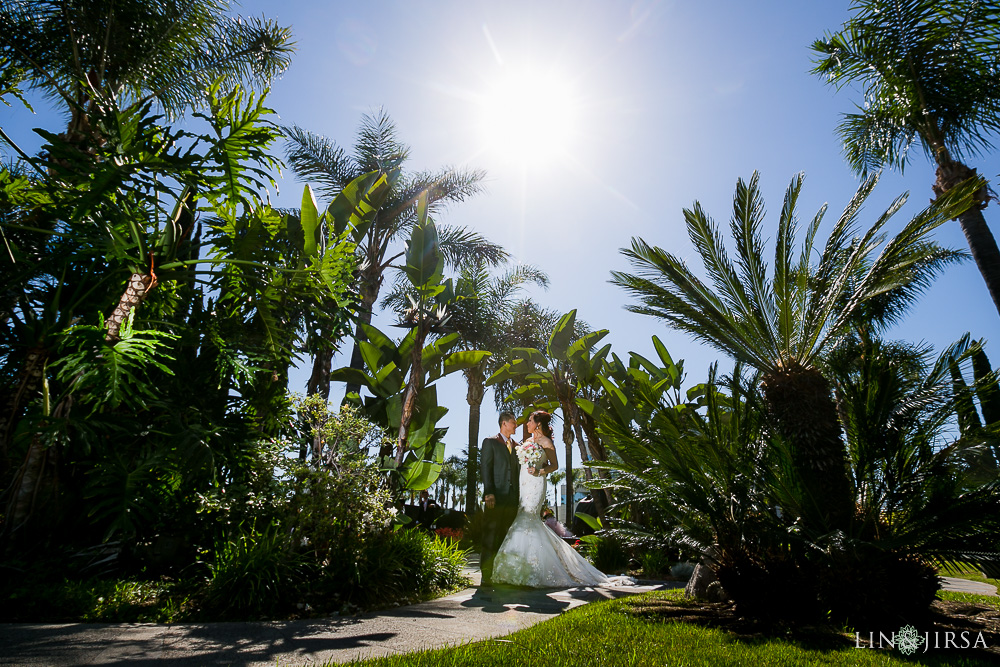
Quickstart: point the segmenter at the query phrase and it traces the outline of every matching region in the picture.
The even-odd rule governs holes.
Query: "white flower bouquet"
[[[542,447],[531,439],[525,441],[516,447],[516,454],[521,465],[526,465],[532,467],[536,467],[545,457]]]

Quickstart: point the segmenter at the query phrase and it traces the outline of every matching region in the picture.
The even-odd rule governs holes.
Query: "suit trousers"
[[[495,508],[484,510],[484,526],[482,542],[481,567],[483,582],[489,584],[492,578],[494,560],[515,518],[518,508],[516,495],[495,495]]]

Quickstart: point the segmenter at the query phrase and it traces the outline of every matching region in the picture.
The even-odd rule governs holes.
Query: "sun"
[[[505,161],[525,165],[544,165],[569,156],[578,137],[582,103],[569,78],[556,71],[525,69],[514,72],[505,72],[482,98],[481,134],[488,152]]]

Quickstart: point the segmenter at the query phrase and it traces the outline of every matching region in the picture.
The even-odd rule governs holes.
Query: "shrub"
[[[629,554],[621,543],[616,537],[609,535],[589,535],[582,538],[583,542],[589,545],[588,554],[595,567],[607,574],[619,574],[628,569],[630,558]]]
[[[672,560],[665,552],[658,550],[650,550],[642,554],[639,559],[641,569],[645,577],[649,577],[666,575],[670,570]]]
[[[269,615],[295,599],[304,578],[303,559],[293,551],[285,535],[272,525],[260,533],[253,529],[216,545],[213,561],[210,565],[211,577],[203,602],[206,610],[224,617],[236,617]]]
[[[419,530],[396,530],[367,545],[363,559],[359,562],[360,588],[359,601],[366,605],[374,602],[401,598],[409,599],[412,594],[425,595],[435,590],[454,587],[463,581],[462,572],[467,551],[459,548],[454,541],[436,536],[432,537]]]

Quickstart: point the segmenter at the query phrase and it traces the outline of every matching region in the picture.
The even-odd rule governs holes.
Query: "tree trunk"
[[[18,421],[23,405],[29,400],[38,394],[40,388],[45,364],[49,352],[40,346],[29,350],[16,387],[7,400],[0,425],[0,472],[5,472],[8,468],[8,444],[11,432],[14,426]]]
[[[598,461],[607,461],[607,454],[598,435],[592,418],[577,407],[578,417],[587,439],[587,446],[592,459]],[[614,501],[610,489],[602,489],[595,497],[595,503],[599,498],[598,510],[603,521],[607,507]],[[610,476],[607,470],[597,469],[597,476],[603,480],[608,480]]]
[[[581,453],[581,460],[591,460],[583,434],[580,419],[579,412],[575,403],[572,405],[574,416],[574,424],[573,425],[577,441],[579,445]],[[595,510],[603,522],[606,510],[606,504],[603,490],[592,490],[591,494],[594,500]],[[591,482],[593,478],[593,472],[590,467],[584,466],[586,481]]]
[[[330,375],[332,368],[333,350],[327,349],[322,349],[315,354],[312,372],[308,381],[306,391],[307,395],[319,395],[328,402],[330,393]]]
[[[147,274],[133,273],[127,287],[114,311],[106,323],[106,340],[113,342],[118,341],[121,326],[128,317],[133,308],[137,307],[147,296],[149,291],[157,285],[156,275],[151,272]]]
[[[1000,251],[995,238],[986,222],[982,212],[989,200],[988,190],[985,186],[975,194],[975,203],[957,218],[967,241],[973,258],[985,282],[999,315],[1000,313]],[[932,189],[938,198],[960,183],[977,176],[977,171],[959,162],[951,160],[945,151],[938,157],[937,179]]]
[[[766,375],[762,382],[767,407],[781,434],[792,447],[792,461],[803,495],[802,505],[803,521],[806,527],[824,532],[833,529],[847,530],[854,513],[854,501],[848,476],[847,455],[835,404],[829,383],[818,370],[801,366],[796,364],[780,372]]]
[[[564,419],[563,428],[563,439],[565,447],[565,466],[566,474],[565,478],[566,490],[566,527],[572,527],[575,512],[574,493],[574,477],[572,464],[573,456],[573,433],[567,421]]]
[[[43,440],[44,422],[39,425],[39,429],[33,436],[23,463],[20,468],[11,487],[5,514],[7,518],[3,531],[9,541],[8,545],[27,539],[35,539],[33,528],[46,529],[48,522],[38,519],[36,511],[47,503],[58,500],[58,451],[55,444],[46,445]],[[61,400],[51,412],[51,418],[58,420],[66,418],[69,414],[73,401],[71,395]]]
[[[478,467],[481,406],[485,393],[484,374],[480,367],[467,369],[465,373],[468,385],[467,400],[470,407],[469,418],[469,438],[467,468],[465,508],[466,515],[471,517],[478,506],[477,501]]]

